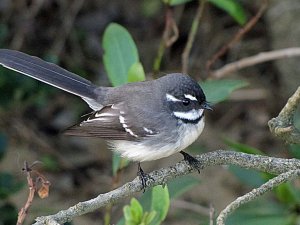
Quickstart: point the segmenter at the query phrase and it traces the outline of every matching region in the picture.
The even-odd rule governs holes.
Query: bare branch
[[[215,77],[216,78],[221,78],[241,69],[265,62],[278,59],[294,57],[300,56],[300,48],[295,47],[293,48],[289,48],[260,53],[254,56],[248,57],[232,63],[230,63],[226,65],[220,69],[211,72],[211,76]]]
[[[18,214],[17,225],[22,225],[28,213],[30,207],[31,207],[36,190],[35,182],[33,180],[31,176],[31,170],[29,167],[27,162],[24,162],[24,166],[23,170],[27,173],[27,183],[29,190],[29,192],[27,200],[24,206],[25,207],[22,207]]]
[[[261,196],[267,192],[270,191],[279,185],[283,183],[293,179],[300,176],[300,170],[298,169],[296,170],[292,170],[281,174],[276,177],[271,179],[267,182],[262,185],[258,188],[256,188],[244,195],[238,198],[227,206],[219,215],[217,219],[217,225],[225,225],[225,221],[230,214],[234,212],[237,208]]]
[[[203,168],[218,165],[228,165],[226,164],[236,165],[244,168],[257,170],[274,174],[280,174],[292,170],[300,169],[300,160],[294,159],[286,159],[264,156],[228,151],[219,150],[207,153],[195,157],[202,162]],[[37,218],[35,225],[47,224],[46,222],[50,220],[55,221],[61,224],[68,221],[72,220],[72,218],[88,213],[105,206],[111,203],[115,203],[124,198],[129,196],[133,196],[134,194],[143,190],[143,188],[139,178],[135,178],[135,179],[114,190],[104,194],[99,195],[93,199],[83,202],[81,202],[65,210],[63,210],[53,215]],[[150,188],[156,185],[163,184],[179,176],[185,175],[195,171],[185,161],[181,161],[173,166],[154,171],[148,174],[154,179],[149,181],[148,186]]]
[[[244,37],[244,35],[250,31],[262,16],[266,9],[267,9],[268,1],[269,0],[264,0],[261,6],[255,16],[250,19],[245,26],[241,28],[227,44],[220,49],[217,53],[213,55],[213,57],[209,60],[208,61],[206,65],[206,69],[209,75],[211,75],[210,71],[213,64],[221,57],[230,49]]]
[[[56,41],[55,39],[54,43],[51,48],[52,49],[51,52],[53,55],[59,56],[64,48],[65,42],[73,27],[75,18],[78,14],[84,3],[84,0],[75,0],[77,1],[73,1],[70,5],[70,8],[65,12],[64,13],[64,19],[61,26],[59,35],[56,36]]]
[[[284,140],[288,143],[300,143],[300,133],[294,125],[294,115],[297,108],[300,104],[300,88],[299,86],[295,93],[291,96],[286,104],[279,114],[276,118],[272,118],[268,123],[269,127],[271,131],[275,136],[279,137]]]

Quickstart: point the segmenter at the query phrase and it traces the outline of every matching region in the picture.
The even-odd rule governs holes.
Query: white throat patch
[[[178,118],[178,119],[182,119],[192,121],[196,120],[203,116],[204,110],[205,109],[197,109],[199,110],[192,109],[192,110],[185,112],[173,112],[174,116]]]

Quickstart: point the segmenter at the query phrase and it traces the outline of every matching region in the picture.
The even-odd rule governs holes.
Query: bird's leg
[[[199,174],[200,172],[200,170],[203,169],[203,165],[202,165],[201,161],[198,160],[192,156],[187,153],[183,151],[180,151],[180,152],[183,156],[185,161],[187,161],[191,167],[192,167],[198,171]]]
[[[137,174],[139,177],[142,183],[142,188],[144,193],[145,191],[147,186],[147,182],[149,179],[153,180],[152,176],[151,178],[146,172],[145,174],[142,168],[141,169],[140,161],[138,164],[138,170]]]

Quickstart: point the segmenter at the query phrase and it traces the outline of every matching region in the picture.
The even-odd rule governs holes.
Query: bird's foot
[[[149,174],[145,173],[141,167],[140,163],[138,163],[138,168],[137,177],[138,175],[140,179],[142,184],[143,193],[144,193],[148,185],[147,184],[148,181],[150,180],[154,181],[154,180]]]
[[[200,172],[200,170],[203,169],[203,165],[201,161],[198,160],[192,156],[185,152],[181,151],[180,152],[183,156],[185,161],[187,161],[190,166],[198,171],[199,174]]]

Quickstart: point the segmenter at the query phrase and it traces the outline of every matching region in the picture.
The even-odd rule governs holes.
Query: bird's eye
[[[190,100],[186,99],[182,101],[184,106],[188,106],[190,104]]]

